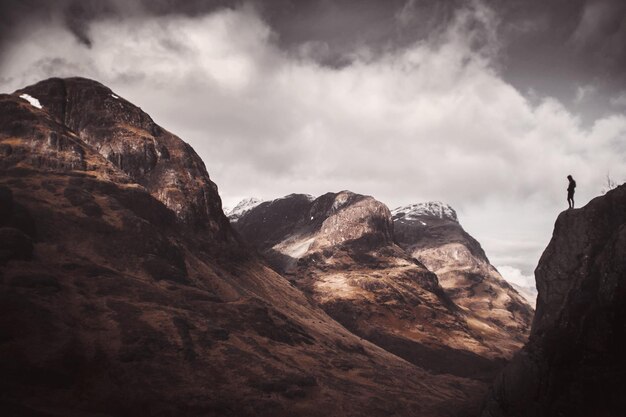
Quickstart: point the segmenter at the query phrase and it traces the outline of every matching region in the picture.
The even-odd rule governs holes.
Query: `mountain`
[[[200,158],[188,144],[156,124],[146,113],[96,81],[79,78],[46,80],[11,94],[0,94],[0,306],[0,410],[3,415],[28,416],[293,416],[321,416],[333,413],[349,416],[425,415],[456,416],[475,414],[486,385],[450,375],[433,375],[364,340],[345,329],[241,244],[221,209],[220,197]]]
[[[179,220],[193,228],[201,228],[221,239],[228,239],[228,221],[221,210],[221,203],[216,186],[210,179],[203,162],[189,145],[159,126],[138,107],[118,96],[104,86],[86,79],[75,78],[68,81],[57,79],[50,79],[17,91],[16,95],[26,94],[37,99],[46,108],[42,112],[53,122],[64,127],[127,175],[129,180],[142,186],[167,207],[174,212]],[[50,145],[62,146],[64,139],[52,128],[52,135],[47,139]]]
[[[480,244],[462,228],[457,218],[456,212],[449,205],[439,202],[429,202],[397,208],[392,211],[396,242],[409,253],[437,275],[440,284],[453,301],[461,308],[467,318],[468,325],[475,333],[479,334],[483,344],[489,347],[489,351],[508,358],[522,347],[527,338],[533,314],[533,310],[526,301],[499,273],[490,263]]]
[[[626,378],[626,281],[626,186],[623,185],[593,200],[584,207],[563,212],[557,218],[552,238],[544,252],[535,271],[538,290],[537,308],[528,343],[498,377],[486,401],[483,417],[518,416],[599,416],[612,417],[623,416],[626,409]]]
[[[233,224],[244,240],[256,247],[277,271],[286,276],[316,304],[352,332],[417,365],[436,373],[447,373],[489,381],[516,348],[522,347],[529,323],[531,311],[524,302],[508,307],[507,300],[491,300],[491,295],[481,295],[489,288],[487,283],[479,287],[480,295],[475,295],[472,302],[456,304],[441,285],[437,277],[411,254],[395,243],[398,238],[391,212],[384,204],[368,196],[343,191],[338,193],[328,193],[316,199],[306,195],[294,194],[275,200],[262,203],[247,212]],[[434,216],[441,216],[440,221],[457,218],[452,209],[440,206],[423,207],[418,217],[433,220]],[[468,288],[460,288],[454,296],[468,295],[476,287],[475,281],[483,278],[476,275],[473,282],[461,282]],[[490,320],[483,320],[472,308],[485,309],[480,314],[496,316]],[[499,320],[504,320],[506,311],[506,318],[515,317],[518,321],[500,325]],[[495,309],[480,302],[489,297]],[[417,215],[415,211],[407,214],[407,221]],[[459,268],[464,264],[468,259],[458,260]],[[496,294],[503,296],[510,286]]]
[[[233,209],[224,209],[224,212],[227,216],[231,222],[235,222],[243,215],[264,201],[257,198],[251,197],[253,198],[248,198],[243,200],[236,205]]]

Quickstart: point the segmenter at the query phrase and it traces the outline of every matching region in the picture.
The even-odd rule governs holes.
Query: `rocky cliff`
[[[90,80],[79,78],[61,79],[55,78],[46,80],[17,91],[16,95],[26,95],[36,98],[44,109],[44,113],[55,122],[65,127],[128,176],[131,181],[144,187],[156,198],[174,212],[179,220],[195,229],[199,228],[220,239],[229,239],[227,222],[221,208],[221,202],[216,186],[210,179],[203,162],[189,145],[157,124],[138,107],[112,92],[109,88]],[[47,140],[54,143],[57,139],[53,130]]]
[[[622,186],[594,200],[581,209],[569,210],[560,214],[556,222],[552,239],[543,254],[535,271],[538,290],[537,310],[532,326],[529,342],[497,379],[486,401],[483,416],[622,416],[626,407],[624,395],[626,389],[626,280],[626,187]]]
[[[491,328],[480,322],[473,308],[484,308],[484,315],[495,314],[497,310],[476,302],[468,307],[455,303],[442,287],[437,277],[409,253],[394,243],[394,224],[390,211],[384,204],[370,197],[345,191],[338,193],[329,193],[315,199],[309,196],[294,194],[269,202],[261,203],[240,217],[234,225],[244,239],[259,249],[277,270],[286,276],[329,314],[354,333],[413,363],[437,373],[447,373],[489,380],[515,348],[520,348],[528,327],[498,328],[500,338],[497,342],[490,336]],[[470,283],[463,282],[467,289],[458,289],[458,294],[470,292],[477,278]],[[491,297],[480,293],[480,299]]]
[[[462,228],[459,222],[455,211],[446,204],[438,202],[428,202],[398,208],[392,211],[393,216],[396,242],[438,276],[439,282],[449,296],[462,310],[466,316],[468,324],[473,331],[479,334],[484,344],[490,346],[491,351],[508,358],[521,348],[527,339],[533,314],[532,309],[525,300],[498,272],[490,263],[480,244]]]
[[[2,415],[36,416],[253,416],[318,416],[332,414],[351,416],[423,415],[442,416],[470,415],[476,411],[484,386],[466,379],[445,375],[433,375],[350,333],[238,243],[220,208],[219,196],[201,161],[189,146],[154,123],[145,113],[98,83],[83,79],[50,80],[11,94],[0,95],[0,375],[0,411]]]

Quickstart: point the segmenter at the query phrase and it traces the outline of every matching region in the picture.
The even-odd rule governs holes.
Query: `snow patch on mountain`
[[[251,197],[242,200],[232,209],[225,208],[224,211],[226,215],[230,220],[232,222],[236,222],[245,214],[260,204],[264,202],[264,200],[255,197]]]
[[[451,220],[458,223],[457,215],[454,209],[447,204],[437,201],[428,202],[413,204],[397,208],[391,211],[394,220],[402,219],[411,221],[412,220],[419,220],[423,225],[427,225],[420,219],[424,217],[433,217]]]
[[[37,109],[42,109],[43,107],[40,103],[38,99],[35,98],[28,94],[24,93],[25,94],[21,94],[20,97],[21,98],[27,101],[34,107],[39,108]]]

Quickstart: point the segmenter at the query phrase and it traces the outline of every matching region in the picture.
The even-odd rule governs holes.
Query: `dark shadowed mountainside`
[[[556,222],[552,239],[543,254],[535,272],[538,289],[537,309],[528,343],[497,379],[487,399],[483,413],[485,417],[520,416],[591,416],[614,417],[623,416],[626,409],[626,355],[626,257],[626,186],[621,186],[593,200],[583,208],[566,211],[560,214]]]

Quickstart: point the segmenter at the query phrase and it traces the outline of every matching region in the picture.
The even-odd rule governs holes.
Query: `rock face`
[[[326,416],[330,410],[344,416],[459,416],[476,414],[485,387],[469,379],[431,374],[350,333],[238,243],[219,206],[219,196],[197,156],[184,142],[155,125],[149,117],[96,82],[82,79],[55,79],[0,97],[0,361],[0,414],[26,416],[293,416]],[[337,240],[329,229],[327,240]],[[32,102],[19,97],[28,93]]]
[[[626,407],[626,378],[626,280],[626,186],[621,186],[594,200],[581,209],[569,210],[560,214],[556,222],[552,239],[543,254],[535,271],[538,290],[537,310],[528,343],[497,379],[487,399],[483,413],[485,417],[508,416],[622,416]]]
[[[65,126],[79,138],[122,171],[134,182],[143,186],[156,198],[173,211],[180,220],[195,229],[200,228],[220,239],[227,239],[227,220],[222,212],[220,198],[215,184],[210,180],[203,162],[189,145],[159,126],[141,109],[115,94],[108,88],[93,81],[79,78],[57,79],[46,80],[17,91],[17,95],[26,94],[37,99],[49,117],[59,124]],[[47,140],[52,146],[59,141],[59,132],[52,130]]]
[[[398,244],[438,276],[439,282],[449,296],[463,311],[469,327],[480,336],[484,344],[490,348],[486,355],[509,357],[522,347],[528,336],[533,313],[529,305],[509,283],[505,281],[495,268],[491,265],[479,243],[462,228],[458,221],[455,211],[448,205],[436,201],[397,208],[392,211],[395,231],[395,237]]]
[[[415,364],[436,373],[446,373],[486,380],[492,377],[515,347],[520,348],[527,328],[500,329],[502,347],[487,337],[490,329],[480,324],[471,308],[457,305],[439,284],[437,276],[394,242],[394,224],[389,208],[373,198],[344,191],[339,193],[329,193],[315,199],[309,196],[295,194],[260,204],[240,217],[234,225],[244,239],[259,249],[277,270],[286,276],[329,314],[354,333]],[[453,211],[442,210],[437,213],[456,218]]]

